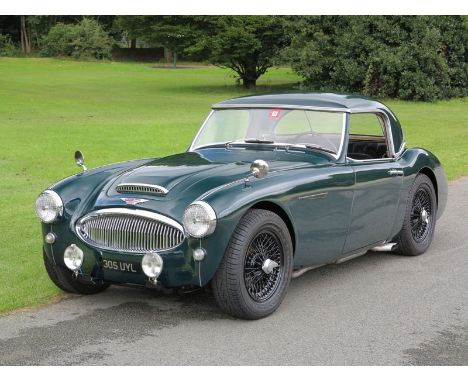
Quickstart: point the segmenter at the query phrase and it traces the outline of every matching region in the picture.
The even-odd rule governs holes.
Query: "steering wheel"
[[[307,136],[311,136],[314,138],[314,142],[307,142],[313,144],[317,144],[326,148],[330,148],[334,150],[336,152],[338,151],[334,143],[328,138],[321,134],[314,132],[309,131],[309,132],[300,133],[296,135],[292,143],[299,144],[308,144],[300,141],[302,137]]]

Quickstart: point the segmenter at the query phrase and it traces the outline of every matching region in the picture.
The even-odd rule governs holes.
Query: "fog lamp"
[[[158,277],[161,273],[163,268],[163,261],[160,255],[155,252],[148,252],[143,256],[141,265],[144,273],[150,278],[154,279]]]
[[[83,259],[84,255],[83,251],[74,244],[72,244],[66,248],[64,254],[64,262],[67,267],[68,268],[73,271],[77,271],[81,266],[83,263]]]

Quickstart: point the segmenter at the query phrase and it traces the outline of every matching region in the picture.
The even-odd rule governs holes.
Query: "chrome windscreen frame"
[[[350,109],[330,108],[313,107],[290,105],[260,104],[258,105],[253,104],[251,105],[214,105],[211,111],[204,121],[194,138],[190,146],[187,151],[193,151],[200,148],[217,144],[228,143],[226,142],[219,142],[195,147],[195,143],[200,135],[203,131],[208,121],[216,110],[243,109],[263,109],[276,108],[290,110],[301,110],[318,111],[332,113],[343,113],[343,122],[341,132],[341,137],[339,151],[335,154],[330,154],[336,161],[341,157],[343,153],[346,129],[346,113],[350,113]],[[278,142],[269,145],[273,146],[277,145],[280,146],[290,145],[290,144]]]

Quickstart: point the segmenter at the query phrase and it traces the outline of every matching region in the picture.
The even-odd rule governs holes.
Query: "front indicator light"
[[[206,253],[206,252],[203,248],[199,247],[201,248],[195,248],[197,249],[193,250],[193,257],[195,261],[199,261],[200,262],[204,260]]]
[[[51,244],[55,243],[56,239],[56,235],[54,233],[50,232],[46,234],[44,239],[47,244]]]
[[[147,276],[151,279],[155,279],[161,274],[163,267],[163,261],[160,255],[155,252],[148,252],[143,256],[141,265],[142,269],[146,276]]]
[[[67,267],[71,270],[75,272],[80,268],[83,263],[84,254],[83,251],[74,244],[72,244],[66,248],[64,252],[64,262]]]

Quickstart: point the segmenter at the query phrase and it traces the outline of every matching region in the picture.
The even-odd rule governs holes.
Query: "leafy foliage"
[[[294,70],[304,78],[304,87],[316,90],[328,90],[363,93],[370,96],[432,101],[438,99],[466,95],[468,78],[467,71],[467,30],[462,17],[452,16],[323,16],[319,17],[291,17],[288,21],[288,32],[291,37],[291,45],[282,53],[285,60],[290,63]]]
[[[92,19],[84,18],[77,24],[68,24],[58,23],[50,29],[48,34],[42,38],[42,43],[41,54],[45,56],[69,56],[78,59],[111,59],[112,41],[108,35],[102,28],[98,22]]]
[[[13,43],[10,37],[11,36],[0,34],[0,56],[14,56],[17,54],[18,50],[16,46]]]

